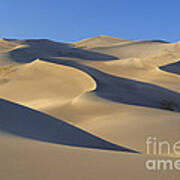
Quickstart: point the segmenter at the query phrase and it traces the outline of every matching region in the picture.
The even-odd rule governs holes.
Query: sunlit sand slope
[[[101,179],[150,180],[155,179],[166,180],[179,177],[179,172],[175,170],[171,171],[162,171],[160,175],[155,172],[149,172],[145,167],[145,161],[150,158],[160,159],[164,158],[174,160],[177,155],[173,153],[164,152],[162,156],[147,156],[146,151],[146,140],[149,136],[168,141],[172,144],[180,140],[180,80],[179,73],[180,47],[179,43],[169,43],[161,41],[133,41],[106,36],[100,36],[73,43],[60,43],[44,39],[36,40],[20,40],[0,39],[0,46],[0,131],[1,153],[0,178],[7,180],[13,179],[38,179],[76,179],[80,180],[89,179],[97,180]]]

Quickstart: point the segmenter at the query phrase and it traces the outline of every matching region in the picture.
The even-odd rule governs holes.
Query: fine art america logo
[[[145,165],[147,169],[152,171],[159,170],[180,170],[180,141],[178,141],[172,144],[169,142],[165,140],[162,141],[160,140],[156,137],[148,137],[146,140],[146,153],[149,155],[153,155],[160,156],[155,159],[148,159],[145,163]],[[171,155],[173,155],[171,159],[170,158],[168,159]],[[179,156],[179,159],[176,158]],[[167,156],[162,156],[165,155]],[[173,157],[174,155],[174,159]]]

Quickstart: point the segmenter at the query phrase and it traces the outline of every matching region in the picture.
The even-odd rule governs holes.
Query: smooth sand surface
[[[137,179],[137,180],[142,179],[152,180],[153,179],[164,179],[162,180],[176,179],[180,175],[178,171],[151,172],[147,171],[144,167],[144,163],[148,158],[143,155],[120,153],[122,152],[104,151],[94,150],[88,149],[84,149],[68,147],[60,145],[56,145],[18,138],[3,134],[0,136],[1,144],[1,152],[0,156],[1,160],[0,172],[1,178],[5,180],[14,179],[40,180],[59,179],[77,180],[82,179],[98,180],[101,179],[107,180],[112,179],[124,179],[128,180]],[[172,157],[167,159],[173,159]]]
[[[177,154],[164,152],[163,156],[147,155],[146,150],[146,138],[150,136],[173,143],[180,141],[180,80],[179,73],[180,43],[168,43],[161,41],[132,41],[106,36],[99,36],[74,43],[59,43],[44,39],[38,40],[16,40],[4,39],[0,40],[0,108],[1,112],[0,125],[1,158],[0,173],[0,178],[4,180],[16,179],[20,180],[29,179],[58,179],[97,180],[101,179],[148,180],[156,179],[161,180],[178,179],[180,174],[179,170],[167,171],[148,171],[145,167],[145,161],[149,159],[176,159]],[[167,110],[167,106],[173,110]]]

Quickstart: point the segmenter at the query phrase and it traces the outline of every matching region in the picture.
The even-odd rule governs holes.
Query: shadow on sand
[[[156,85],[128,79],[114,76],[100,71],[94,68],[93,68],[83,65],[71,60],[55,59],[44,59],[42,60],[46,61],[67,66],[70,66],[78,69],[83,71],[87,73],[92,77],[93,77],[97,84],[97,88],[93,91],[97,96],[113,101],[126,104],[144,106],[162,109],[161,102],[165,100],[168,101],[175,102],[176,106],[176,111],[179,112],[180,110],[180,94],[176,92],[167,89]]]
[[[93,148],[105,150],[110,150],[127,152],[136,153],[136,151],[131,150],[127,148],[123,147],[117,145],[104,140],[71,125],[63,121],[57,119],[45,114],[31,109],[11,102],[1,99],[0,100],[0,110],[1,114],[0,119],[0,131],[1,131],[19,136],[36,140],[53,143],[72,146],[88,148]]]
[[[164,66],[161,66],[160,69],[166,71],[167,72],[174,73],[178,75],[180,75],[180,61],[177,61],[179,62],[169,64]]]
[[[35,59],[40,59],[52,57],[70,57],[82,59],[86,60],[101,61],[117,60],[118,58],[113,56],[102,53],[94,52],[80,48],[76,48],[72,46],[74,45],[63,43],[59,43],[47,40],[27,40],[21,44],[25,46],[11,51],[8,53],[13,61],[20,63],[24,63],[33,61]]]

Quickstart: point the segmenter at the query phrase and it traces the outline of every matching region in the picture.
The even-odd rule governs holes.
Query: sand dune
[[[101,36],[94,37],[82,40],[74,43],[75,45],[75,47],[84,48],[89,48],[100,47],[104,46],[102,47],[111,46],[117,44],[125,44],[131,42],[130,40],[122,39],[114,37],[101,35]]]
[[[42,113],[38,112],[32,110],[19,105],[1,99],[0,102],[2,114],[1,113],[0,128],[1,132],[18,136],[37,140],[47,142],[64,145],[69,145],[79,147],[86,147],[100,149],[112,150],[117,151],[121,151],[134,152],[134,151],[108,142],[104,140],[94,136],[75,127],[69,124],[46,115]]]
[[[12,72],[7,74],[2,80],[6,78],[6,82],[1,85],[0,92],[1,96],[19,103],[26,105],[28,104],[31,107],[38,107],[38,105],[42,107],[47,106],[47,104],[59,105],[72,100],[75,97],[86,92],[93,90],[96,86],[96,82],[89,76],[85,73],[76,69],[70,67],[64,66],[60,66],[50,63],[45,62],[38,60],[31,63],[23,65],[15,66],[16,69]]]
[[[132,41],[106,36],[99,36],[74,43],[60,43],[44,39],[36,40],[16,40],[4,39],[0,40],[0,108],[1,112],[0,125],[0,137],[2,149],[1,158],[3,162],[0,166],[0,178],[9,180],[13,178],[18,179],[98,179],[123,179],[128,180],[132,179],[149,180],[153,179],[166,180],[179,177],[179,171],[163,171],[160,176],[155,172],[151,172],[146,169],[144,163],[149,158],[161,159],[161,156],[147,155],[145,144],[147,137],[152,136],[174,143],[179,141],[180,124],[180,93],[179,62],[180,56],[179,49],[179,43],[169,43],[161,41]],[[176,154],[163,153],[163,158],[176,159]]]
[[[136,58],[142,58],[154,55],[161,54],[164,52],[172,51],[172,46],[168,43],[156,41],[139,41],[137,42],[132,42],[124,44],[120,44],[107,47],[99,47],[91,48],[91,50],[96,52],[103,53],[107,52],[106,53],[119,58],[120,59],[135,57]]]
[[[10,40],[3,40],[3,42],[0,41],[0,46],[4,46],[4,43],[7,41],[8,47],[12,47],[14,48],[10,48],[5,51],[0,51],[0,65],[6,65],[12,63],[27,63],[39,58],[60,57],[80,58],[81,59],[92,60],[96,61],[105,60],[110,60],[117,59],[116,57],[103,53],[94,52],[82,49],[83,48],[76,48],[74,44],[61,43],[57,43],[49,40],[45,40],[41,39],[43,40],[28,40],[20,41],[14,40],[10,41]],[[16,46],[14,46],[14,43],[16,43]]]

